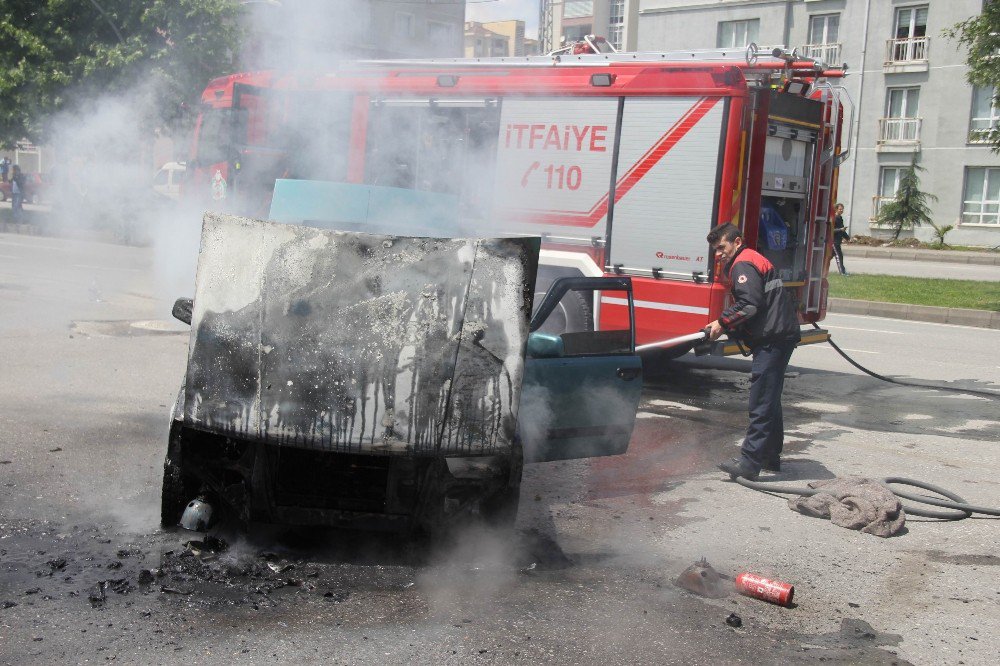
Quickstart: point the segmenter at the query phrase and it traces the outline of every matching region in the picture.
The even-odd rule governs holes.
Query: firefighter
[[[780,472],[780,455],[783,445],[783,424],[781,398],[785,371],[793,351],[800,339],[799,325],[793,304],[771,262],[753,249],[746,247],[740,229],[731,223],[723,223],[712,229],[707,238],[711,247],[721,257],[734,303],[722,312],[718,320],[708,325],[705,330],[710,340],[717,340],[724,332],[748,348],[753,357],[749,401],[749,422],[739,457],[719,465],[720,469],[734,477],[740,476],[752,480],[757,478],[761,469]]]

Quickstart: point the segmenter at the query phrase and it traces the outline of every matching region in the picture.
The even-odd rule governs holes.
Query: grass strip
[[[1000,282],[922,278],[883,275],[853,274],[847,277],[832,273],[829,277],[830,297],[859,300],[994,311],[1000,311]]]

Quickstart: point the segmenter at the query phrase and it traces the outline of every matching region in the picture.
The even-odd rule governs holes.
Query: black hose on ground
[[[907,506],[903,506],[904,511],[909,515],[950,521],[968,518],[977,513],[993,516],[1000,516],[1000,509],[971,505],[958,495],[932,484],[901,477],[888,477],[880,481],[899,498],[946,508],[951,510],[940,511]],[[812,496],[826,491],[805,487],[799,487],[770,482],[752,481],[742,477],[736,477],[735,481],[742,486],[759,491],[781,494],[793,494],[803,496]],[[948,501],[932,497],[899,491],[891,488],[889,484],[906,485],[923,489],[948,498]]]
[[[876,379],[894,384],[915,387],[937,389],[977,395],[994,399],[1000,399],[1000,392],[977,389],[964,388],[931,382],[922,382],[897,379],[881,375],[862,366],[848,355],[833,341],[831,336],[826,340],[843,358],[860,371]],[[812,323],[813,328],[821,329],[816,323]]]

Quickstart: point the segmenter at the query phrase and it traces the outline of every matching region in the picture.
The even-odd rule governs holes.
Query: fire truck
[[[454,195],[468,234],[539,234],[542,239],[538,293],[560,276],[630,276],[633,284],[637,344],[642,345],[696,331],[718,317],[729,297],[722,270],[705,238],[715,224],[732,221],[742,229],[746,244],[770,258],[797,305],[805,344],[826,340],[823,330],[807,327],[824,319],[838,168],[851,148],[841,140],[849,99],[839,81],[846,71],[780,48],[616,54],[598,39],[589,46],[535,57],[355,62],[327,72],[252,72],[212,80],[202,94],[185,195],[219,211],[265,218],[276,179],[301,179],[397,187]],[[627,317],[627,301],[599,293],[560,304],[561,325],[567,330],[615,328]],[[739,346],[722,342],[714,353],[736,353]],[[690,348],[681,346],[660,353],[674,355]]]

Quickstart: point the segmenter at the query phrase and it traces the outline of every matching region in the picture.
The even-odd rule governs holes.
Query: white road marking
[[[801,409],[809,411],[835,413],[843,413],[848,412],[850,408],[847,406],[833,403],[811,402],[799,402],[792,405]]]
[[[142,272],[143,269],[131,268],[126,267],[106,266],[86,265],[76,264],[71,267],[92,270],[110,270],[134,272]]]
[[[17,259],[22,257],[15,255],[4,255],[0,254],[0,258],[7,259]]]
[[[660,414],[652,412],[641,411],[636,413],[636,419],[651,419],[655,418],[662,419],[667,419],[672,418],[668,415]]]
[[[8,241],[0,241],[0,245],[5,245],[15,247],[19,247],[33,249],[51,250],[65,252],[70,252],[71,248],[54,245],[42,244],[38,244],[20,243]]]
[[[828,329],[832,333],[838,330],[845,330],[862,331],[879,333],[886,334],[896,334],[907,335],[907,333],[898,331],[892,331],[876,329],[862,328],[858,328],[842,326],[837,326],[832,329]]]
[[[648,404],[652,406],[675,408],[684,411],[703,411],[699,408],[694,406],[686,405],[682,403],[674,402],[659,399],[649,400]]]

